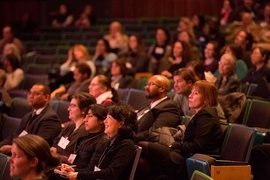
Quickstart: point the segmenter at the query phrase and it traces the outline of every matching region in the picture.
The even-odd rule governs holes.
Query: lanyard
[[[78,145],[78,149],[77,147],[76,149],[78,141],[74,147],[74,154],[76,154],[79,150],[81,146],[89,141],[90,141],[98,137],[103,135],[103,133],[101,133],[88,139],[82,142]]]
[[[110,145],[112,146],[107,147],[100,158],[98,163],[98,167],[100,167],[101,164],[105,158],[107,153],[114,147],[114,145]]]

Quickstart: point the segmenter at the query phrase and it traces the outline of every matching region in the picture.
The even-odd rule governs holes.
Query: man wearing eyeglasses
[[[22,136],[29,134],[33,134],[38,135],[44,138],[48,143],[51,147],[53,141],[55,137],[57,137],[61,130],[61,125],[60,120],[58,116],[50,106],[49,104],[50,100],[50,96],[51,90],[47,85],[43,84],[34,84],[30,90],[27,97],[29,105],[33,107],[33,111],[28,113],[22,117],[22,120],[18,128],[14,134],[0,142],[0,152],[6,154],[10,153],[12,141],[13,137]],[[20,109],[16,109],[15,111],[20,111]]]
[[[162,127],[172,127],[176,128],[180,123],[181,118],[177,106],[174,101],[167,97],[167,93],[170,87],[170,82],[165,76],[161,75],[153,75],[149,80],[145,87],[145,94],[147,98],[151,100],[151,102],[146,102],[142,104],[138,110],[137,115],[138,127],[137,134],[135,139],[137,142],[142,141],[148,140],[149,134],[149,129],[156,129]]]

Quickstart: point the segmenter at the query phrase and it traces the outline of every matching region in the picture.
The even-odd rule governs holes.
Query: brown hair
[[[197,79],[193,72],[190,70],[186,68],[181,68],[175,71],[174,72],[174,76],[180,76],[187,82],[191,82],[189,83],[194,84],[197,80]]]
[[[204,99],[206,107],[213,107],[218,105],[218,95],[216,87],[211,83],[205,80],[199,80],[193,84],[192,89],[194,88],[201,94]]]

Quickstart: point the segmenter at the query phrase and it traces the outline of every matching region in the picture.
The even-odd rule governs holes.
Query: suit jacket
[[[49,105],[47,105],[42,111],[40,114],[35,117],[27,130],[28,134],[33,134],[38,135],[45,139],[51,147],[53,143],[54,138],[58,136],[58,135],[61,131],[61,125],[59,117]],[[11,145],[12,143],[12,139],[15,137],[19,136],[22,131],[25,130],[26,124],[27,126],[28,121],[32,115],[32,112],[29,112],[23,117],[19,127],[15,133],[11,136],[7,138],[0,142],[0,147],[4,145]]]
[[[236,74],[236,72],[235,74],[234,72],[229,75],[228,75],[226,83],[223,86],[222,83],[222,76],[219,75],[216,82],[215,83],[215,87],[216,87],[218,91],[218,95],[226,95],[230,93],[240,91],[240,83]]]
[[[165,126],[168,127],[172,127],[176,128],[180,123],[181,119],[180,113],[177,107],[176,103],[169,98],[168,97],[162,101],[149,111],[140,118],[138,122],[138,128],[137,133],[135,137],[136,142],[146,140],[149,134],[149,132],[148,132],[150,128],[157,128]],[[142,104],[141,109],[140,107],[138,112],[139,112],[145,108],[145,107],[151,105],[147,102]]]
[[[98,167],[102,170],[98,171],[80,172],[79,172],[77,176],[77,179],[83,180],[102,179],[120,180],[124,180],[128,179],[131,171],[132,165],[133,164],[136,152],[136,149],[133,141],[129,139],[123,139],[119,137],[115,140],[113,144],[107,147],[100,159],[99,162]]]

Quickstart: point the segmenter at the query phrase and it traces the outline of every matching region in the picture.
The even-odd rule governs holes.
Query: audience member
[[[74,17],[73,16],[70,12],[68,7],[67,4],[61,4],[59,7],[59,12],[57,14],[56,18],[52,21],[52,25],[53,27],[57,27],[62,28],[70,26],[73,22]]]
[[[24,73],[22,69],[20,67],[19,61],[16,56],[12,55],[6,55],[3,64],[3,66],[6,72],[6,77],[7,77],[6,81],[4,85],[4,88],[9,91],[10,90],[14,89],[19,88],[20,85],[24,78]]]
[[[97,104],[101,104],[105,106],[110,106],[118,102],[118,97],[117,93],[115,89],[111,87],[111,83],[108,77],[104,75],[96,75],[92,80],[88,88],[89,88],[89,93],[95,97],[97,102]]]
[[[2,33],[3,37],[0,41],[0,52],[2,55],[4,47],[7,43],[11,43],[15,44],[18,49],[20,54],[26,53],[25,52],[25,48],[21,40],[15,37],[15,35],[11,26],[5,26],[3,29]]]
[[[87,64],[85,63],[77,63],[73,72],[73,77],[75,81],[61,86],[57,89],[52,92],[51,94],[51,98],[54,99],[66,100],[70,100],[72,95],[75,93],[83,91],[84,92],[88,92],[88,87],[90,83],[91,71],[91,70]]]
[[[206,46],[204,50],[204,57],[205,55],[204,64],[204,69],[206,72],[210,71],[211,73],[215,73],[218,68],[218,50],[217,43],[215,42],[210,42],[206,44]]]
[[[107,118],[104,120],[105,128],[105,133],[109,136],[110,140],[107,145],[107,148],[101,156],[99,161],[94,171],[80,172],[73,172],[69,170],[64,167],[61,169],[68,171],[68,178],[72,180],[79,179],[83,180],[94,179],[105,179],[109,177],[111,179],[127,179],[129,178],[135,156],[136,152],[136,148],[133,139],[137,129],[136,122],[136,114],[133,108],[126,104],[122,103],[109,107]]]
[[[0,101],[0,112],[3,113],[8,114],[9,116],[10,112],[10,109],[12,101],[12,100],[6,89],[4,88],[4,84],[5,84],[7,77],[6,79],[6,74],[4,70],[0,69],[0,98],[1,96]]]
[[[116,21],[115,21],[110,24],[110,30],[109,34],[105,35],[104,38],[105,39],[109,42],[110,48],[111,46],[112,52],[117,53],[128,46],[128,36],[122,32],[122,26],[120,22]]]
[[[241,13],[246,12],[250,13],[252,18],[255,20],[257,19],[261,12],[261,8],[260,4],[255,1],[257,0],[243,0],[243,2],[237,9],[237,14],[239,17],[238,16],[239,20],[241,16]]]
[[[99,162],[99,160],[106,147],[108,143],[108,138],[104,131],[105,127],[103,122],[106,118],[107,114],[107,108],[102,105],[97,104],[93,104],[86,108],[84,121],[85,123],[85,128],[86,134],[78,138],[73,150],[76,152],[76,157],[73,163],[69,163],[77,166],[73,167],[67,164],[62,164],[63,168],[68,171],[85,172],[94,171],[95,167]],[[64,177],[62,177],[55,173],[56,174],[51,174],[48,178],[49,180],[62,179],[67,179]]]
[[[259,15],[258,23],[262,28],[266,27],[270,25],[270,4],[268,3],[269,4],[265,4],[263,10],[262,14],[261,15],[260,17]]]
[[[94,14],[94,11],[92,6],[88,4],[89,5],[85,5],[83,13],[87,15],[88,19],[89,19],[90,25],[95,25],[96,23],[96,18]]]
[[[240,81],[247,75],[248,69],[246,63],[242,60],[243,58],[243,50],[241,46],[239,44],[233,43],[234,44],[229,44],[226,46],[225,53],[233,55],[236,59],[235,73],[237,74],[238,78],[239,82]]]
[[[252,173],[253,175],[253,180],[263,180],[267,177],[270,177],[270,145],[268,144],[261,144],[253,147],[251,153],[250,157]]]
[[[79,18],[79,20],[78,18],[75,22],[75,27],[80,28],[85,28],[90,27],[90,22],[88,17],[86,13],[82,13]]]
[[[192,71],[195,76],[198,80],[205,80],[205,74],[204,67],[202,62],[197,60],[192,60],[194,61],[191,61],[186,64],[186,68]]]
[[[136,84],[135,83],[135,79],[131,76],[127,75],[127,71],[126,62],[124,59],[117,59],[113,61],[110,69],[111,81],[111,87],[117,90],[119,88],[134,88]]]
[[[174,73],[173,80],[174,78],[174,90],[176,94],[175,95],[173,99],[177,104],[180,110],[181,117],[182,116],[191,116],[195,114],[194,109],[191,109],[189,106],[189,101],[188,97],[191,91],[191,88],[194,83],[198,80],[194,75],[194,73],[190,70],[186,68],[181,68],[177,70]]]
[[[145,94],[147,98],[151,100],[151,102],[147,101],[141,104],[138,109],[137,116],[138,126],[138,130],[135,138],[136,142],[143,141],[147,141],[149,136],[149,129],[155,129],[160,128],[165,126],[168,127],[172,127],[176,128],[180,123],[181,118],[180,113],[175,102],[173,102],[167,95],[168,90],[169,92],[170,86],[170,82],[165,76],[161,75],[153,75],[148,81],[145,87]]]
[[[233,1],[231,0],[224,0],[223,3],[223,4],[222,8],[220,12],[220,16],[219,21],[220,21],[220,25],[227,25],[238,19],[238,16],[235,10],[235,5]]]
[[[144,72],[148,71],[149,58],[146,53],[144,44],[141,38],[137,35],[132,35],[129,37],[128,48],[123,51],[124,52],[119,52],[119,55],[120,57],[125,59],[126,61],[126,65],[128,69],[128,74],[133,76],[138,72]]]
[[[48,144],[44,139],[37,135],[27,134],[27,135],[14,138],[11,148],[11,152],[12,154],[9,160],[10,166],[10,176],[15,178],[19,178],[22,180],[46,180],[45,174],[50,170],[54,168],[59,165],[59,158],[50,153],[50,148]]]
[[[155,143],[147,142],[140,142],[139,145],[142,146],[143,151],[141,157],[138,170],[141,166],[141,163],[147,161],[150,169],[145,173],[152,173],[151,175],[155,177],[160,176],[166,177],[166,179],[187,179],[186,158],[195,153],[214,154],[219,154],[219,148],[220,140],[222,132],[217,113],[216,109],[214,107],[218,105],[218,100],[217,91],[214,85],[204,80],[198,81],[192,86],[191,94],[189,96],[189,107],[195,109],[195,114],[192,118],[190,122],[187,126],[182,139],[173,143],[169,147]],[[147,177],[147,174],[142,177]]]
[[[195,39],[196,38],[194,33],[193,26],[194,25],[191,20],[187,17],[181,17],[179,23],[178,22],[177,33],[178,31],[177,36],[183,31],[186,31],[190,34],[191,38],[191,39]],[[179,41],[179,38],[175,38],[178,39]]]
[[[80,137],[89,135],[88,134],[88,133],[85,129],[84,120],[85,114],[85,110],[91,105],[96,103],[96,101],[94,97],[88,93],[84,92],[78,92],[72,96],[68,109],[69,115],[69,119],[73,122],[68,124],[54,140],[51,149],[54,153],[58,153],[62,158],[62,162],[64,163],[68,163],[68,159],[70,155],[74,153],[74,149],[75,145]]]
[[[182,68],[186,66],[186,63],[190,61],[191,59],[191,55],[190,46],[187,42],[183,41],[176,41],[173,46],[172,53],[172,57],[170,57],[165,61],[161,61],[160,63],[164,70],[161,73],[161,75],[163,75],[167,77],[168,78],[172,78],[173,74],[174,71],[180,68]]]
[[[191,22],[193,29],[194,35],[195,33],[195,38],[196,40],[200,40],[200,38],[202,34],[202,30],[205,24],[205,20],[203,15],[195,13],[194,13],[191,18]]]
[[[96,75],[101,74],[107,74],[110,68],[112,61],[116,59],[117,57],[117,55],[111,51],[111,48],[108,41],[105,39],[99,39],[97,42],[96,48],[95,49],[95,53],[92,59],[96,67],[97,71]]]
[[[218,69],[220,74],[217,78],[215,84],[216,89],[217,87],[218,94],[219,96],[223,96],[228,94],[232,92],[235,92],[240,91],[240,84],[237,76],[235,72],[234,71],[236,65],[236,61],[234,56],[230,54],[223,54],[219,62],[219,69]]]
[[[9,43],[5,44],[3,51],[3,60],[1,61],[4,61],[5,56],[10,55],[10,54],[16,57],[19,61],[20,63],[21,61],[21,55],[17,47],[14,43]]]
[[[148,54],[150,58],[149,70],[155,74],[160,74],[163,70],[163,68],[161,64],[162,61],[167,60],[168,57],[170,57],[172,49],[170,45],[169,46],[170,37],[170,33],[164,28],[159,28],[156,30],[155,37],[155,43],[149,48],[148,53]]]
[[[27,97],[29,105],[33,107],[33,111],[28,113],[23,117],[21,122],[18,128],[13,135],[5,139],[0,142],[0,152],[6,154],[10,154],[11,146],[13,138],[20,136],[23,136],[27,134],[32,134],[39,135],[47,141],[49,145],[52,145],[54,138],[60,133],[61,129],[61,124],[59,118],[53,109],[49,106],[50,98],[50,89],[47,85],[43,84],[34,84],[30,90]],[[16,109],[19,110],[21,109]]]
[[[19,37],[24,33],[34,33],[35,29],[36,31],[37,25],[32,21],[31,16],[32,15],[28,12],[24,12],[26,13],[23,13],[19,20],[15,22],[12,26],[14,29],[15,34],[19,36]]]

